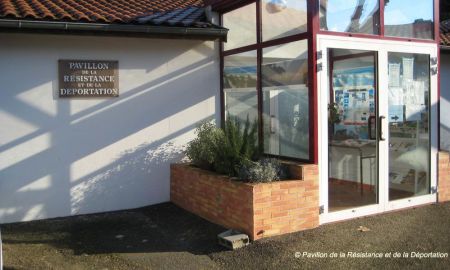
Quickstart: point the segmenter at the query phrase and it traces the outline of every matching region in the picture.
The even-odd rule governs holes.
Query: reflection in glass
[[[375,34],[379,34],[379,25],[380,17],[378,0],[320,0],[320,26],[322,30],[341,32]]]
[[[413,1],[407,0],[390,0],[385,2],[385,10],[384,12],[385,16],[384,20],[385,28],[385,35],[390,36],[414,38],[425,39],[433,39],[434,35],[433,34],[433,1],[431,0],[417,0]]]
[[[429,71],[429,55],[397,53],[389,53],[388,57],[389,63],[388,67],[389,77],[389,161],[389,199],[393,200],[427,194],[429,194],[430,188],[429,161],[430,157],[429,110],[429,88],[430,84]]]
[[[262,20],[262,35],[263,41],[280,38],[305,32],[307,31],[307,11],[306,0],[263,0],[261,12]]]
[[[328,182],[329,198],[329,212],[376,204],[378,199],[377,155],[376,120],[376,95],[375,52],[357,50],[335,49],[329,49],[329,57],[332,80],[330,87],[328,132],[329,136],[329,178]]]
[[[283,45],[265,48],[263,52],[262,74],[264,137],[264,151],[269,154],[304,159],[309,159],[309,117],[308,94],[307,80],[308,76],[308,56],[307,41],[303,40]]]
[[[224,14],[223,13],[222,22],[222,26],[229,29],[227,40],[227,42],[223,42],[224,50],[228,50],[256,43],[256,4],[254,3],[249,5],[248,5]]]
[[[252,51],[243,53],[224,57],[224,62],[223,83],[225,102],[225,113],[234,116],[245,122],[248,117],[250,121],[257,121],[258,117],[257,104],[257,93],[256,89],[257,81],[257,66],[256,51]]]

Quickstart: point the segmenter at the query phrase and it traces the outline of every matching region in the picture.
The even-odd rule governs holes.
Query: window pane
[[[379,34],[379,7],[378,0],[320,0],[320,25],[322,30],[327,30],[331,31],[356,33],[375,34]]]
[[[263,41],[280,38],[305,32],[307,31],[307,11],[306,0],[262,0],[262,35]]]
[[[224,50],[228,50],[256,43],[256,4],[254,3],[243,7],[224,14],[222,18],[223,22],[222,24],[224,27],[229,29],[227,41],[224,45]]]
[[[307,80],[308,78],[308,55],[307,40],[303,40],[283,45],[266,48],[263,51],[262,75],[263,99],[264,147],[265,153],[296,158],[309,159],[309,106]]]
[[[424,39],[433,39],[433,0],[417,0],[413,1],[407,0],[390,0],[385,2],[385,17],[384,21],[385,25],[385,35],[388,36],[404,37]]]
[[[428,55],[399,53],[388,53],[389,89],[389,200],[394,200],[429,194],[430,192],[430,171],[429,167],[430,153],[429,115],[430,60]]]
[[[251,121],[257,121],[258,117],[257,102],[257,93],[256,89],[257,79],[257,64],[256,51],[253,51],[224,57],[224,86],[225,108],[225,113],[244,121],[248,118]]]

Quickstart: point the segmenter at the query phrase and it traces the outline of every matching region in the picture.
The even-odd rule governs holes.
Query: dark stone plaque
[[[119,96],[119,86],[118,65],[118,61],[78,60],[59,60],[59,97],[115,97]]]

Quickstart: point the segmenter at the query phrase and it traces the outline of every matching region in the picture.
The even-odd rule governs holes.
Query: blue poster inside
[[[374,66],[363,67],[339,70],[334,70],[333,75],[333,91],[334,101],[337,106],[339,122],[334,124],[334,138],[365,140],[369,139],[368,129],[370,116],[375,116],[376,112],[375,102],[376,96],[374,85]]]

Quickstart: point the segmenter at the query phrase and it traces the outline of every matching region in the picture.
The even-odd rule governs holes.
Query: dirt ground
[[[321,226],[316,229],[258,241],[245,248],[234,251],[228,251],[217,245],[216,236],[225,229],[195,216],[169,203],[133,210],[39,221],[2,225],[3,248],[5,269],[332,269],[450,269],[450,203],[428,206]],[[448,254],[446,258],[393,258],[413,253],[425,255],[430,252]],[[360,258],[371,255],[364,252],[370,253],[383,254],[383,258]],[[362,232],[358,230],[359,226],[366,226],[370,231]],[[339,258],[329,258],[335,255]]]

